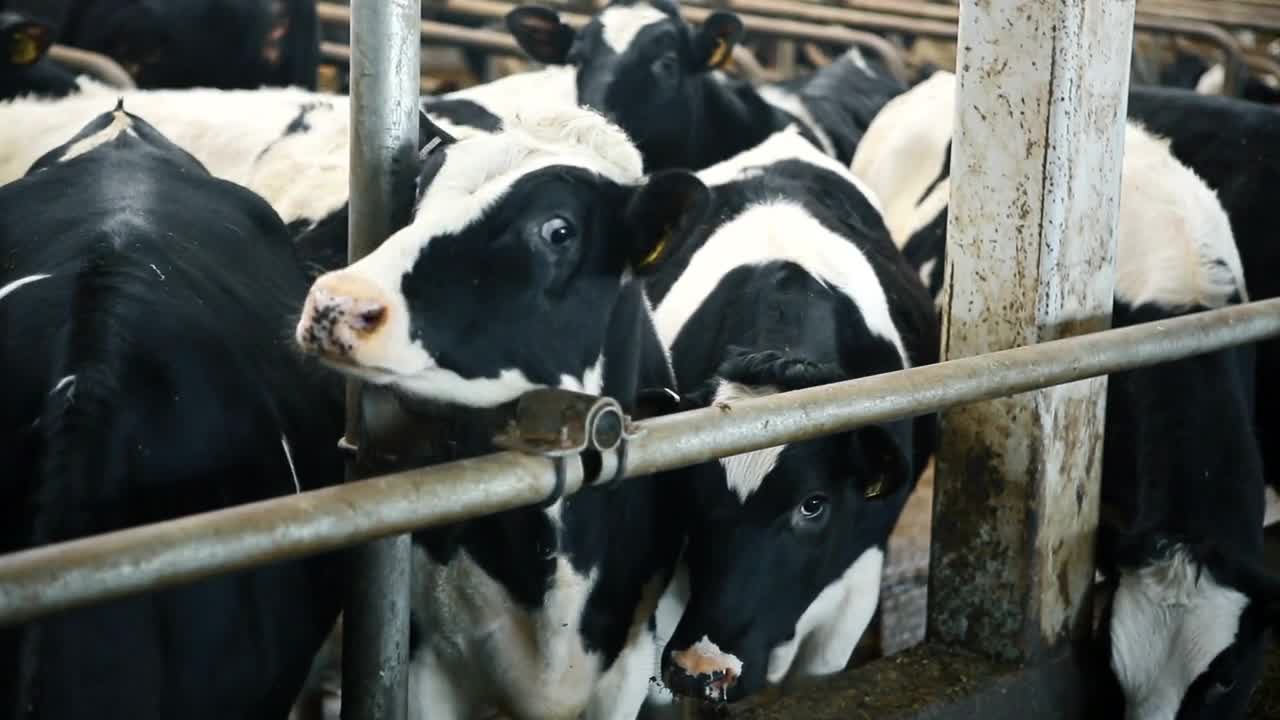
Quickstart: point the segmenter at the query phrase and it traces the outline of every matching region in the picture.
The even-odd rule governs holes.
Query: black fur
[[[47,154],[27,176],[0,189],[0,286],[39,272],[52,276],[22,287],[0,301],[0,355],[9,387],[0,411],[0,453],[10,469],[0,476],[0,553],[295,492],[280,435],[288,437],[298,482],[307,490],[342,479],[335,441],[342,429],[340,387],[296,354],[289,342],[291,319],[307,286],[281,221],[264,201],[243,188],[211,177],[191,156],[171,144],[140,118],[128,116],[134,130],[64,163],[62,147]],[[25,720],[219,718],[284,719],[341,607],[333,558],[317,557],[237,573],[68,612],[0,632],[0,706],[4,715]],[[111,113],[90,123],[90,129],[108,126]]]

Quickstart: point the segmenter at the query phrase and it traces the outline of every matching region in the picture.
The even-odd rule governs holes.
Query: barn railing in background
[[[543,457],[505,452],[361,480],[347,484],[70,541],[0,556],[0,625],[24,621],[49,613],[250,567],[312,554],[544,501],[556,486],[555,462]],[[626,477],[640,476],[780,444],[824,436],[871,424],[1066,383],[1280,336],[1280,298],[1101,332],[736,403],[731,407],[698,410],[639,422],[627,449]],[[581,464],[570,462],[564,493],[574,492],[583,482]]]
[[[59,44],[52,44],[48,51],[48,57],[74,71],[90,75],[108,86],[121,89],[135,89],[136,85],[131,75],[115,60],[109,56],[99,53]]]

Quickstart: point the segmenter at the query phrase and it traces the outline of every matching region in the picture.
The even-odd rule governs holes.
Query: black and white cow
[[[1256,397],[1253,349],[1246,346],[1110,376],[1108,388],[1103,475],[1104,524],[1099,534],[1099,567],[1115,590],[1103,627],[1111,669],[1130,719],[1240,718],[1258,677],[1268,615],[1280,585],[1262,572],[1263,468],[1252,416]],[[1212,188],[1172,155],[1168,143],[1131,122],[1126,129],[1117,248],[1113,325],[1124,326],[1220,307],[1247,299],[1245,276],[1228,217]],[[887,197],[901,192],[902,203],[886,205],[907,213],[895,223],[895,239],[926,277],[935,296],[940,289],[945,240],[950,124],[954,106],[954,75],[939,73],[889,104],[871,126],[853,169]]]
[[[7,100],[23,96],[60,97],[76,91],[75,75],[46,56],[53,39],[52,29],[46,24],[13,12],[0,11],[0,47],[4,47],[4,54],[0,59],[0,100]]]
[[[0,405],[0,449],[7,466],[0,478],[0,553],[324,486],[342,480],[335,440],[342,429],[341,386],[290,346],[289,325],[308,288],[284,226],[269,206],[251,192],[215,177],[140,118],[119,107],[94,119],[70,140],[42,157],[27,176],[0,188],[0,361],[6,380],[5,402]],[[23,720],[222,718],[284,718],[306,676],[311,659],[338,615],[341,594],[333,558],[319,557],[245,571],[58,614],[0,632],[0,713]]]
[[[22,176],[33,162],[101,111],[101,104],[123,96],[126,104],[204,164],[213,175],[246,186],[266,199],[291,228],[307,266],[321,271],[335,269],[346,263],[350,98],[290,88],[247,90],[188,89],[118,91],[81,79],[82,93],[57,100],[35,98],[0,104],[0,184]],[[555,87],[572,90],[567,74],[546,73],[530,73],[531,78],[513,78],[424,101],[429,117],[456,137],[500,128],[501,113],[509,115],[520,100],[529,101],[535,84],[543,89],[540,101],[553,102]],[[480,102],[491,103],[493,112]]]
[[[471,433],[464,425],[535,387],[558,387],[611,396],[632,410],[642,389],[673,386],[668,358],[654,328],[641,281],[678,249],[666,234],[700,218],[707,190],[689,174],[656,175],[644,183],[640,154],[621,131],[588,109],[565,107],[515,114],[497,134],[474,134],[426,157],[414,219],[365,259],[315,281],[295,333],[301,346],[341,371],[447,407],[460,429],[454,440],[462,457],[491,451],[491,427]],[[416,536],[411,689],[412,718],[470,717],[486,704],[515,717],[633,718],[644,698],[655,652],[650,617],[678,554],[684,528],[663,498],[672,480],[659,478],[586,488],[565,500],[481,518]]]
[[[748,82],[727,77],[717,70],[728,61],[744,27],[733,12],[714,11],[696,31],[685,22],[673,0],[620,0],[611,3],[578,32],[563,22],[555,11],[540,6],[523,6],[507,14],[507,25],[516,39],[532,59],[551,65],[570,65],[575,68],[579,103],[603,111],[631,136],[644,156],[648,171],[672,168],[704,168],[751,148],[792,122],[798,122],[817,145],[847,163],[864,127],[883,102],[904,89],[885,69],[869,65],[855,49],[816,74],[810,81],[773,87],[763,93]]]
[[[929,297],[882,224],[878,203],[841,164],[822,153],[790,128],[753,149],[697,174],[712,189],[712,221],[692,228],[672,260],[648,282],[659,334],[670,348],[685,407],[730,407],[738,400],[886,372],[937,361],[937,323]],[[673,593],[688,604],[662,655],[663,676],[673,692],[716,701],[734,700],[795,677],[834,673],[844,668],[877,606],[885,543],[935,444],[934,415],[726,458],[694,469],[683,503],[688,508],[690,533],[684,554],[689,586]]]
[[[1205,182],[1215,192],[1229,218],[1242,261],[1250,297],[1257,299],[1280,297],[1280,241],[1276,240],[1280,226],[1280,206],[1273,200],[1280,195],[1280,109],[1231,98],[1210,96],[1164,88],[1133,88],[1129,97],[1129,114],[1152,132],[1168,139],[1171,153]],[[1257,392],[1259,398],[1280,398],[1280,339],[1257,344]],[[1257,425],[1259,438],[1280,438],[1280,403],[1267,401],[1257,404]],[[1264,466],[1270,483],[1280,490],[1280,449],[1275,442],[1263,442]]]
[[[319,58],[319,31],[315,3],[311,0],[72,0],[59,33],[59,42],[108,55],[124,65],[141,88],[211,87],[225,89],[291,85],[314,89]]]

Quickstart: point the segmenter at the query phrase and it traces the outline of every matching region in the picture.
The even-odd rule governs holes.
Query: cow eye
[[[556,246],[562,246],[577,236],[576,228],[566,219],[560,216],[556,216],[542,223],[540,230],[542,240]]]
[[[801,517],[811,521],[820,518],[825,512],[827,508],[829,500],[827,496],[822,494],[816,494],[810,496],[803,501],[799,507]]]

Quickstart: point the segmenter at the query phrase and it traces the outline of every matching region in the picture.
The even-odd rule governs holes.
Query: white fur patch
[[[1158,139],[1131,121],[1126,130],[1116,264],[1115,296],[1132,305],[1149,302],[1172,308],[1194,305],[1213,308],[1223,306],[1234,292],[1247,299],[1243,268],[1226,213],[1213,190],[1172,155],[1166,140]]]
[[[793,637],[770,651],[767,678],[771,684],[778,684],[792,677],[826,675],[838,672],[844,669],[871,619],[878,602],[884,554],[880,548],[870,548],[863,553],[843,574],[824,589],[807,608],[798,621]]]
[[[1190,306],[1221,307],[1235,292],[1247,299],[1243,268],[1227,216],[1215,193],[1198,176],[1173,157],[1166,140],[1158,139],[1131,121],[1126,126],[1117,246],[1115,296],[1128,304],[1154,303],[1171,309]],[[854,156],[853,172],[866,180],[885,201],[885,221],[898,247],[904,247],[910,238],[946,208],[949,197],[949,179],[944,179],[924,198],[920,198],[942,169],[954,122],[955,75],[939,71],[923,83],[892,100],[878,113]]]
[[[280,438],[282,447],[288,464],[294,486],[297,493],[302,493],[300,484],[293,459],[290,445],[285,435],[281,434]]]
[[[938,262],[938,258],[930,258],[922,263],[918,272],[922,284],[927,288],[929,287],[932,274]]]
[[[799,205],[785,200],[751,206],[719,227],[693,255],[685,271],[672,287],[655,313],[658,332],[664,344],[671,346],[688,320],[702,305],[724,276],[737,267],[775,261],[789,261],[795,263],[835,291],[842,293],[856,304],[871,333],[892,343],[906,368],[910,363],[901,338],[889,312],[888,300],[869,261],[855,245],[822,225]],[[806,242],[796,242],[796,238],[804,238]]]
[[[472,718],[479,707],[490,703],[510,717],[576,718],[586,707],[603,670],[599,654],[584,647],[580,627],[583,609],[596,583],[595,572],[588,576],[578,575],[564,556],[557,556],[549,588],[539,609],[527,610],[463,550],[444,565],[435,564],[426,553],[415,549],[413,613],[430,631],[412,660],[415,670],[410,694],[411,718]]]
[[[850,61],[860,70],[867,75],[874,77],[876,73],[867,62],[859,47],[855,46],[851,46],[843,55],[843,59]]]
[[[798,95],[779,87],[766,85],[759,88],[759,93],[765,101],[794,117],[797,121],[805,125],[817,138],[824,153],[830,156],[836,156],[836,149],[829,135],[816,120]]]
[[[1208,569],[1201,569],[1184,550],[1178,549],[1166,560],[1121,575],[1114,597],[1110,630],[1112,645],[1111,666],[1124,691],[1127,708],[1126,717],[1132,720],[1173,720],[1189,686],[1235,638],[1241,615],[1249,601],[1247,597],[1234,589],[1218,584]]]
[[[604,358],[603,353],[594,364],[586,369],[582,378],[575,378],[566,374],[561,376],[560,389],[574,391],[594,395],[601,395],[603,390],[604,368]]]
[[[803,137],[793,124],[771,135],[758,145],[698,172],[698,177],[709,186],[721,185],[745,178],[761,167],[787,160],[798,160],[832,172],[852,183],[877,211],[883,214],[880,197],[874,189],[832,157],[825,154]]]
[[[0,300],[12,293],[23,286],[52,276],[48,274],[33,274],[11,282],[0,288]]]
[[[60,157],[58,162],[66,162],[82,155],[102,145],[114,140],[123,134],[136,137],[131,118],[123,111],[117,110],[112,113],[111,122],[99,132],[79,140],[67,147]]]
[[[718,461],[724,470],[727,484],[743,504],[761,486],[764,480],[776,465],[778,458],[787,445],[780,445],[722,458]],[[778,388],[770,386],[753,387],[721,380],[714,395],[713,406],[729,404],[746,399],[758,398],[779,393]]]
[[[616,5],[607,8],[598,16],[605,42],[616,54],[621,55],[628,49],[640,31],[649,25],[669,19],[667,15],[647,3],[638,3],[630,6]]]
[[[214,175],[252,188],[276,207],[271,186],[254,187],[252,180],[255,161],[266,148],[281,137],[302,106],[309,103],[331,104],[333,114],[346,118],[349,114],[347,97],[310,92],[295,88],[267,88],[252,90],[185,89],[177,90],[136,90],[120,91],[89,82],[83,94],[57,99],[30,98],[0,104],[0,185],[22,176],[37,158],[67,141],[123,96],[125,108],[157,129],[161,134],[196,157]],[[292,179],[298,183],[317,160],[318,148],[298,152],[296,162],[306,162],[292,168]],[[334,180],[345,193],[347,178],[344,164]],[[346,163],[346,126],[341,129],[343,148],[341,163]]]
[[[75,373],[62,377],[50,392],[50,396],[66,389],[67,398],[69,401],[74,399],[74,394],[76,387],[77,378]]]
[[[475,102],[503,120],[516,116],[523,108],[559,106],[572,107],[577,105],[576,67],[568,65],[557,65],[531,71],[509,75],[496,80],[441,95],[440,99],[460,99]]]
[[[851,165],[853,174],[864,180],[883,202],[885,223],[899,248],[904,247],[913,231],[919,229],[937,214],[928,215],[930,209],[945,206],[950,193],[935,191],[925,209],[916,208],[925,192],[941,172],[946,158],[946,147],[953,134],[954,116],[954,75],[940,71],[918,85],[887,103],[872,121],[857,148]]]
[[[1206,71],[1197,81],[1195,88],[1196,93],[1206,95],[1222,95],[1225,85],[1225,67],[1221,64],[1215,64]]]

